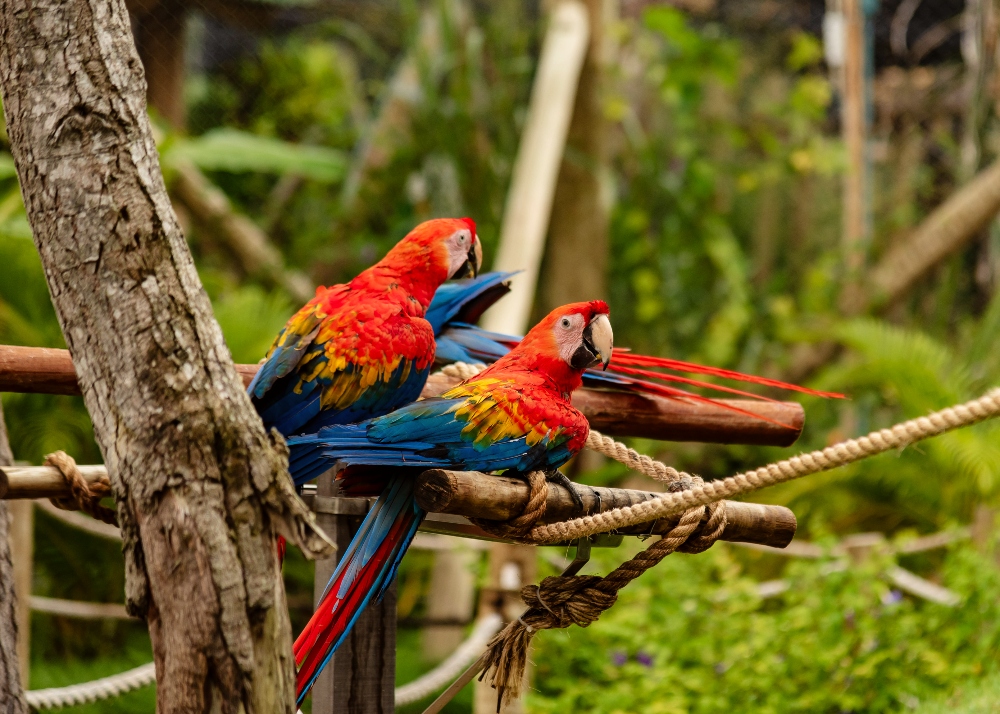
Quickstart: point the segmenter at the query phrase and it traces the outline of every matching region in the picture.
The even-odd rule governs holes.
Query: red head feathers
[[[605,301],[571,303],[557,308],[535,325],[512,351],[488,368],[489,372],[522,369],[543,373],[554,381],[561,392],[570,393],[581,385],[583,373],[587,368],[602,365],[606,368],[613,351],[613,335],[609,318],[609,310]]]
[[[437,288],[448,279],[477,275],[482,259],[482,250],[472,218],[440,218],[426,221],[417,226],[389,251],[381,261],[355,278],[352,284],[372,288],[386,287],[396,284],[419,301],[425,309],[430,303]]]

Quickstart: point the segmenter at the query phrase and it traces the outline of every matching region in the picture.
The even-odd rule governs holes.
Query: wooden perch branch
[[[72,496],[65,478],[59,470],[51,466],[0,466],[0,499],[14,500],[19,499],[54,498],[63,498]],[[110,495],[109,479],[105,465],[85,465],[78,468],[94,494]]]
[[[472,472],[430,470],[418,477],[416,493],[419,505],[429,512],[500,521],[508,520],[523,512],[529,497],[529,488],[522,479]],[[797,519],[789,509],[779,506],[726,501],[728,523],[722,539],[732,542],[751,543],[784,549],[791,541],[797,529]],[[581,510],[564,487],[550,483],[543,522],[550,523],[579,517],[589,513],[604,512],[656,498],[663,494],[627,489],[577,486],[585,508]],[[61,473],[53,467],[14,466],[0,468],[0,500],[64,497],[69,496],[69,489]],[[663,518],[651,524],[642,524],[617,531],[627,535],[662,534],[674,528],[680,515]],[[92,487],[107,483],[107,473],[104,465],[78,466],[85,479]],[[367,499],[335,499],[349,502],[358,510],[350,512],[361,517],[367,510]],[[470,532],[479,530],[470,526]]]
[[[506,521],[522,513],[529,499],[529,487],[522,479],[471,472],[430,470],[418,477],[416,495],[419,506],[429,511],[489,520]],[[751,543],[783,548],[790,543],[796,531],[797,522],[793,513],[785,507],[726,501],[727,525],[722,540]],[[564,487],[550,483],[543,521],[547,523],[562,521],[598,512],[605,512],[656,498],[663,494],[636,490],[580,486],[576,487],[585,507],[581,510]],[[640,524],[617,532],[636,535],[666,533],[677,524],[680,514],[661,519],[651,524]]]
[[[612,436],[634,436],[675,441],[786,446],[793,444],[800,435],[804,422],[804,412],[800,404],[789,402],[769,402],[749,400],[720,400],[750,412],[793,427],[789,429],[774,423],[739,414],[719,407],[680,400],[583,389],[573,395],[573,403],[583,411],[595,429]],[[79,395],[80,391],[69,355],[65,350],[0,345],[0,392],[11,392]],[[422,396],[436,396],[459,381],[439,373],[429,379]],[[249,384],[259,366],[245,364],[235,366],[245,384]]]

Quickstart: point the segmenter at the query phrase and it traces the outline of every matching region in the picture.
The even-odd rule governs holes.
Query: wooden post
[[[585,0],[590,28],[588,49],[579,79],[565,153],[559,169],[543,269],[545,277],[539,286],[544,313],[570,301],[603,299],[607,296],[606,279],[608,250],[608,222],[610,206],[608,151],[608,126],[603,107],[604,85],[607,67],[613,62],[614,43],[607,30],[617,17],[618,0]]]
[[[183,3],[177,0],[160,0],[144,13],[138,14],[135,29],[136,45],[144,68],[147,85],[147,101],[173,128],[183,129],[185,121],[184,84],[185,74],[185,37],[187,9]]]
[[[29,644],[27,620],[30,615],[28,598],[23,587],[25,580],[18,566],[22,554],[15,552],[14,538],[17,527],[12,517],[17,505],[0,502],[0,710],[6,714],[22,714],[28,711],[23,694],[29,679]],[[2,407],[0,405],[0,467],[7,466],[14,462],[8,439]],[[27,582],[30,590],[30,552]]]
[[[17,649],[21,675],[22,685],[27,690],[30,676],[30,601],[33,573],[33,503],[29,500],[9,502],[11,520],[9,537],[14,571],[15,589],[17,604],[17,620],[18,630]]]
[[[502,308],[487,310],[483,323],[486,329],[511,334],[523,334],[529,320],[557,179],[572,116],[579,75],[587,49],[588,20],[586,7],[578,0],[562,0],[552,11],[535,78],[527,118],[516,158],[501,227],[500,243],[494,266],[495,270],[524,270],[513,283],[512,291],[502,302]]]
[[[393,714],[394,706],[396,632],[396,586],[392,584],[381,603],[371,603],[360,616],[353,629],[318,679],[312,690],[312,713],[320,714]],[[360,522],[360,515],[330,512],[338,509],[325,506],[336,501],[328,500],[338,494],[331,470],[319,478],[315,503],[318,523],[337,545],[339,554],[345,551]],[[337,557],[316,562],[314,601],[318,603],[336,567]]]
[[[535,547],[509,544],[497,544],[490,550],[488,580],[489,585],[482,590],[480,598],[480,617],[493,613],[499,613],[506,622],[519,617],[525,608],[520,598],[520,588],[536,581],[537,571]],[[497,692],[485,682],[476,681],[473,708],[474,714],[495,714],[497,710]],[[508,703],[500,710],[500,714],[521,714],[525,711],[522,698]],[[530,676],[529,666],[525,671],[525,679]]]
[[[843,240],[846,266],[850,280],[855,280],[864,263],[865,245],[868,235],[868,216],[866,194],[868,187],[866,147],[867,126],[866,55],[864,0],[842,0],[844,23],[844,46],[841,102],[842,106],[842,131],[847,153],[847,166],[844,179]]]
[[[473,569],[479,554],[471,549],[456,548],[449,550],[441,550],[436,553],[427,598],[427,617],[432,623],[425,628],[422,637],[423,656],[433,661],[444,659],[463,641],[465,629],[463,624],[471,619],[475,610],[475,579]]]

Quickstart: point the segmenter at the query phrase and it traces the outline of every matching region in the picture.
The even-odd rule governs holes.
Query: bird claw
[[[557,469],[546,472],[546,480],[551,483],[559,484],[568,490],[574,502],[581,511],[585,510],[585,505],[583,500],[576,488],[576,485],[567,476]]]

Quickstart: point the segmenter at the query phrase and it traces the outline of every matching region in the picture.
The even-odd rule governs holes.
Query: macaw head
[[[439,218],[426,221],[418,225],[388,252],[379,265],[392,269],[410,279],[413,292],[420,297],[429,290],[428,299],[433,297],[433,292],[445,281],[453,278],[476,277],[482,262],[482,250],[474,221],[470,218]]]
[[[571,391],[579,386],[584,370],[601,364],[605,370],[611,359],[613,347],[613,334],[609,316],[609,309],[605,301],[596,301],[573,303],[556,308],[532,328],[510,355],[520,354],[513,361],[531,360],[533,367],[544,371],[563,385],[566,391]]]

